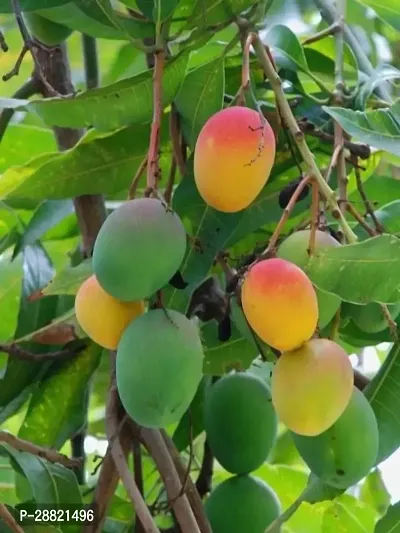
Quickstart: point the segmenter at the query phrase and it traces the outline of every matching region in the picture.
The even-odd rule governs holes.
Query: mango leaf
[[[38,240],[50,229],[65,218],[68,215],[74,212],[74,208],[72,200],[53,200],[51,201],[45,201],[40,204],[33,214],[14,252],[14,257],[25,245],[33,244]]]
[[[347,133],[359,141],[370,145],[376,148],[384,150],[398,156],[400,153],[400,123],[394,114],[398,112],[394,106],[388,109],[381,109],[363,112],[350,110],[337,107],[329,107],[323,106],[324,111],[336,120],[344,130]]]
[[[20,6],[22,11],[28,11],[46,8],[51,8],[68,3],[71,0],[20,0]],[[0,13],[13,13],[13,9],[12,0],[0,0]]]
[[[147,18],[151,19],[155,22],[159,23],[165,20],[170,17],[173,13],[178,4],[179,0],[136,0],[137,5],[140,10]]]
[[[86,279],[93,274],[91,258],[88,258],[75,267],[67,266],[64,270],[60,271],[43,291],[45,295],[57,294],[62,295],[68,294],[72,295],[76,294],[80,286]]]
[[[372,509],[353,498],[347,495],[343,495],[324,505],[325,509],[323,515],[321,533],[346,533],[351,531],[353,533],[373,533],[375,524],[375,514]]]
[[[376,463],[378,464],[384,460],[397,450],[400,445],[400,420],[398,416],[400,409],[400,393],[399,389],[400,377],[400,343],[395,343],[391,349],[380,369],[366,388],[364,392],[370,403],[373,409],[377,419],[379,430],[379,451]]]
[[[27,482],[31,496],[36,502],[50,505],[58,503],[57,492],[54,482],[47,466],[47,461],[26,452],[19,452],[7,444],[0,444],[0,454],[7,457],[11,460],[12,465],[18,474],[24,476]]]
[[[195,26],[204,27],[204,26],[217,24],[232,19],[232,16],[240,13],[252,6],[254,2],[251,0],[230,0],[229,3],[218,0],[197,0],[193,9],[193,13],[190,19],[190,26]]]
[[[400,70],[393,66],[389,64],[382,64],[377,67],[373,73],[369,76],[364,84],[360,88],[356,100],[356,104],[359,109],[363,110],[369,97],[378,86],[382,83],[389,80],[400,79]]]
[[[311,257],[303,268],[313,283],[322,290],[338,295],[342,300],[354,303],[363,304],[371,302],[388,303],[396,303],[400,298],[400,240],[393,236],[386,234],[357,243],[329,249]]]
[[[400,502],[395,503],[397,504],[392,505],[388,508],[387,513],[377,522],[374,533],[400,533]]]
[[[193,149],[198,135],[205,122],[209,118],[223,107],[224,87],[224,62],[223,57],[204,64],[188,73],[183,82],[175,100],[175,104],[183,122],[183,127],[185,134],[185,138]]]
[[[46,158],[40,157],[30,162],[25,166],[11,168],[0,177],[0,196],[9,200],[23,198],[40,200],[44,199],[64,199],[85,194],[114,194],[129,186],[133,174],[147,152],[150,129],[148,125],[136,125],[121,130],[115,133],[98,137],[91,141],[85,142],[85,138],[72,149],[62,153],[52,154]],[[132,139],[136,140],[132,146]]]
[[[297,37],[287,26],[281,25],[274,25],[266,34],[265,41],[269,46],[285,56],[285,58],[295,66],[308,73],[309,69],[303,49]]]
[[[9,252],[0,255],[0,310],[2,318],[0,322],[0,342],[6,342],[13,336],[17,322],[20,295],[21,289],[22,267],[22,262],[18,260],[12,262]]]
[[[400,236],[400,200],[395,200],[383,206],[374,212],[374,214],[378,221],[383,225],[385,232],[398,236]],[[352,229],[356,234],[364,238],[368,238],[368,233],[359,223]],[[370,227],[374,227],[374,223],[370,215],[368,215],[364,218]]]
[[[30,403],[23,423],[18,434],[20,438],[34,442],[39,445],[54,447],[59,449],[72,434],[81,428],[81,424],[76,427],[75,421],[79,413],[78,404],[83,409],[85,402],[83,402],[86,392],[86,387],[98,365],[100,361],[101,349],[96,345],[92,343],[72,360],[60,365],[58,372],[41,382],[34,394]]]
[[[360,500],[376,510],[381,516],[386,513],[391,501],[391,496],[387,489],[383,480],[380,470],[376,468],[368,474],[361,487],[360,492]]]
[[[363,4],[373,9],[382,20],[393,27],[395,30],[400,31],[400,10],[399,3],[395,0],[385,0],[385,2],[381,2],[378,0],[360,0],[362,4]]]

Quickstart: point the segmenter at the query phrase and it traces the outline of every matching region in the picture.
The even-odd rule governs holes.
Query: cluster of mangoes
[[[174,310],[157,308],[146,311],[145,301],[166,285],[178,270],[186,252],[187,239],[185,230],[180,218],[158,199],[142,198],[128,201],[110,214],[103,225],[96,239],[92,260],[94,274],[82,284],[76,296],[75,307],[78,322],[87,335],[100,345],[111,350],[117,350],[116,361],[116,376],[118,392],[124,407],[133,420],[145,427],[162,428],[179,421],[193,399],[203,374],[203,350],[197,326],[182,314]]]
[[[314,287],[304,270],[309,258],[310,229],[293,233],[280,245],[274,258],[262,260],[252,265],[244,277],[241,287],[242,308],[249,325],[262,340],[280,353],[271,376],[271,389],[261,380],[247,373],[229,374],[213,385],[206,401],[205,426],[210,448],[221,465],[235,476],[220,484],[212,493],[205,505],[214,533],[242,532],[263,533],[279,512],[278,500],[270,488],[250,475],[266,460],[275,441],[278,417],[291,432],[298,451],[313,473],[326,483],[339,488],[346,488],[362,479],[376,463],[379,445],[378,426],[373,410],[364,395],[354,387],[353,367],[345,350],[337,342],[316,336],[317,327],[322,329],[330,323],[341,305],[341,298]],[[194,162],[195,181],[200,195],[208,205],[221,212],[238,212],[248,207],[256,198],[269,178],[275,155],[275,138],[268,122],[255,111],[242,107],[230,107],[216,114],[205,124],[197,140]],[[384,329],[381,316],[377,326],[375,305],[355,306],[354,321],[362,326],[364,321]],[[329,234],[318,230],[315,235],[314,254],[341,244]],[[255,516],[254,521],[248,522],[248,516]]]

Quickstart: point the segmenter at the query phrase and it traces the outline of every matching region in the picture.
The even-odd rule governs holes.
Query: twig
[[[268,257],[275,247],[278,239],[283,228],[286,222],[289,217],[291,212],[295,206],[298,199],[303,189],[311,182],[311,178],[309,176],[305,176],[299,183],[282,215],[278,223],[275,228],[274,232],[269,241],[267,249],[258,257],[257,262],[261,259]]]
[[[308,253],[310,256],[314,254],[315,248],[316,235],[316,231],[318,227],[319,217],[319,190],[317,185],[314,180],[312,183],[312,193],[311,216],[311,228],[309,242]]]
[[[323,30],[304,40],[302,44],[304,45],[308,45],[323,39],[329,36],[336,34],[337,32],[341,30],[340,25],[336,22],[335,22]]]
[[[177,165],[174,155],[172,155],[171,162],[170,173],[168,179],[168,180],[164,193],[164,198],[167,204],[169,205],[171,204],[172,194],[173,192],[176,175]]]
[[[372,237],[377,235],[377,233],[374,229],[370,227],[360,214],[358,212],[353,205],[347,202],[346,206],[347,210],[359,223],[367,232]]]
[[[21,527],[16,521],[14,517],[7,508],[5,504],[4,503],[0,503],[0,517],[4,522],[10,529],[12,531],[15,533],[24,533],[24,531]]]
[[[206,438],[204,445],[204,449],[202,462],[200,471],[198,477],[196,481],[196,487],[201,497],[203,497],[211,491],[212,487],[213,466],[214,462],[214,458],[210,447]]]
[[[245,103],[245,92],[249,89],[251,80],[250,75],[250,50],[252,43],[252,39],[245,38],[248,34],[248,28],[246,27],[244,33],[241,27],[241,37],[243,53],[242,54],[241,85],[236,95],[232,104],[236,101],[236,105],[243,106]]]
[[[157,190],[160,173],[159,160],[159,139],[163,109],[162,102],[162,84],[164,68],[165,56],[164,51],[159,51],[154,54],[154,61],[155,61],[153,77],[153,118],[151,128],[149,148],[147,162],[148,160],[147,171],[147,186],[145,196],[150,196]]]
[[[330,340],[336,341],[339,331],[341,319],[341,306],[339,306],[339,307],[335,314],[331,323],[331,325],[329,337]]]
[[[19,345],[11,343],[12,344],[6,344],[0,343],[0,351],[5,353],[12,357],[22,360],[36,362],[41,362],[53,360],[67,360],[76,357],[81,351],[85,349],[87,345],[86,342],[75,347],[71,347],[56,351],[44,353],[36,353],[23,349]]]
[[[338,157],[340,152],[342,148],[339,144],[338,146],[336,146],[333,153],[324,177],[327,183],[329,183],[332,172],[334,167],[336,166]]]
[[[25,43],[22,48],[13,67],[11,70],[2,76],[2,81],[5,82],[9,81],[12,78],[19,75],[19,73],[21,66],[26,54],[28,53],[29,49],[29,48]]]
[[[337,218],[349,243],[350,242],[357,242],[357,236],[353,233],[351,229],[339,208],[335,192],[332,190],[324,179],[308,146],[305,140],[304,134],[298,127],[297,122],[287,101],[282,87],[282,83],[271,61],[264,45],[257,34],[253,34],[253,45],[259,60],[270,83],[273,90],[283,116],[290,130],[302,156],[308,168],[309,173],[317,182],[322,195],[325,197],[327,203],[331,208],[333,217]]]
[[[380,304],[380,307],[386,321],[388,325],[393,342],[397,342],[398,340],[397,324],[396,323],[393,319],[391,315],[387,305],[385,304]]]
[[[382,233],[386,230],[376,217],[372,203],[368,199],[364,189],[360,171],[357,164],[357,157],[353,156],[352,160],[355,164],[354,169],[356,181],[357,188],[366,210],[366,213],[369,214],[376,228],[377,233]]]
[[[186,174],[186,161],[183,154],[183,147],[181,142],[180,127],[180,122],[179,115],[174,104],[172,104],[171,107],[169,127],[170,136],[171,140],[173,153],[177,166],[182,177]]]
[[[190,505],[186,494],[181,494],[182,487],[182,483],[167,447],[164,439],[160,431],[145,428],[141,428],[141,434],[144,444],[155,463],[164,482],[170,504],[182,531],[193,533],[202,533],[200,530],[192,509]]]
[[[12,98],[19,99],[27,99],[36,94],[40,92],[39,86],[35,78],[30,78],[13,94]],[[5,132],[15,112],[15,109],[3,109],[0,114],[0,144],[2,140]]]
[[[8,52],[9,48],[4,35],[3,32],[0,31],[0,49],[4,52]]]
[[[128,465],[125,456],[118,434],[118,423],[117,414],[119,402],[114,376],[113,378],[106,409],[106,431],[109,442],[112,441],[111,448],[111,454],[116,466],[117,471],[130,499],[134,505],[138,519],[140,520],[146,533],[160,533],[148,508],[132,476],[129,471]]]
[[[45,459],[53,463],[58,463],[68,468],[74,468],[80,465],[82,462],[82,458],[75,458],[71,459],[55,450],[36,445],[28,441],[19,438],[5,431],[0,431],[0,442],[6,443],[16,450],[29,453]]]
[[[186,485],[186,494],[200,529],[201,533],[212,533],[210,524],[205,513],[200,494],[197,489],[190,476],[189,475]],[[179,452],[171,438],[162,429],[161,434],[174,463],[181,482],[183,483],[186,474],[184,465],[182,463]]]
[[[133,438],[133,460],[134,476],[135,482],[142,497],[144,494],[143,477],[142,462],[141,445],[139,439]],[[141,521],[137,518],[135,525],[135,533],[144,533],[144,529]]]
[[[138,185],[143,174],[147,167],[147,153],[146,155],[138,168],[130,186],[128,193],[128,199],[131,200],[135,198],[136,193]]]

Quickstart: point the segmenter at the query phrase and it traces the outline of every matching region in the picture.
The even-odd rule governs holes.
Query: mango
[[[130,322],[136,318],[144,312],[144,301],[132,302],[122,302],[111,296],[102,289],[94,274],[82,283],[76,295],[75,302],[75,308],[76,318],[80,326],[91,339],[102,347],[112,350],[116,349],[123,332]]]
[[[244,279],[241,296],[243,311],[249,324],[254,331],[265,343],[282,352],[294,349],[306,342],[312,337],[317,326],[318,316],[318,305],[316,293],[311,282],[303,271],[293,263],[279,258],[274,258],[258,262],[250,269]]]
[[[241,211],[250,205],[260,193],[269,178],[275,157],[276,146],[274,133],[269,123],[257,112],[249,108],[238,106],[232,106],[216,113],[205,123],[197,139],[194,155],[194,177],[197,188],[204,201],[210,206],[219,211],[231,213]]]
[[[266,528],[280,515],[281,511],[280,503],[276,495],[270,487],[262,480],[253,476],[242,475],[232,477],[219,484],[211,493],[205,504],[205,511],[210,523],[213,533],[265,533]],[[279,526],[275,531],[279,533]]]
[[[271,382],[272,401],[278,417],[290,430],[300,435],[315,436],[327,430],[339,417],[343,413],[349,402],[352,394],[354,381],[353,370],[349,357],[343,348],[333,341],[326,339],[313,339],[296,350],[285,352],[279,357],[274,367]]]
[[[358,305],[350,304],[346,305],[346,313],[360,330],[366,333],[378,333],[388,328],[388,323],[382,311],[381,306],[377,303],[373,302],[365,305]],[[390,304],[387,306],[390,314],[393,320],[397,318],[400,312],[400,302],[395,304]]]
[[[178,422],[188,408],[195,395],[202,376],[204,354],[197,326],[182,314],[171,309],[154,309],[140,316],[125,329],[117,349],[116,366],[117,387],[121,401],[126,411],[135,422],[147,428],[164,428],[169,425]]]
[[[177,271],[184,257],[186,250],[186,235],[184,227],[179,217],[173,212],[168,210],[159,199],[145,198],[131,200],[112,212],[102,226],[95,242],[93,254],[93,269],[100,284],[109,294],[122,301],[135,301],[147,298],[166,285]]]
[[[293,233],[282,242],[277,251],[276,256],[289,261],[304,269],[310,257],[308,252],[311,230],[302,230]],[[325,292],[314,286],[317,297],[319,313],[318,327],[321,329],[328,325],[336,313],[340,305],[341,301],[337,295]],[[329,233],[317,230],[315,236],[315,243],[314,254],[316,255],[327,248],[340,246],[340,243],[329,234]]]
[[[377,421],[372,407],[362,392],[354,387],[351,399],[343,413],[333,425],[320,435],[312,437],[302,436],[292,433],[294,442],[300,454],[309,467],[311,471],[325,483],[335,487],[345,489],[355,484],[367,475],[376,463],[379,445],[379,434]]]
[[[22,15],[30,34],[39,42],[49,47],[60,45],[62,43],[72,34],[73,30],[61,24],[49,20],[33,11],[25,11]]]
[[[272,405],[270,390],[264,381],[257,376],[247,373],[236,373],[226,375],[212,385],[205,402],[205,428],[209,445],[215,457],[222,466],[228,471],[235,474],[247,474],[258,468],[267,458],[275,442],[277,434],[277,418]]]

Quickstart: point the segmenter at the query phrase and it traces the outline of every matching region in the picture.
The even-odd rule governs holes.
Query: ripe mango
[[[377,303],[373,302],[366,305],[358,305],[350,304],[346,305],[346,313],[360,330],[366,333],[378,333],[388,328],[388,323],[382,311],[381,306]],[[393,320],[397,318],[400,312],[400,301],[399,303],[388,305],[389,312]]]
[[[379,445],[379,434],[377,421],[373,409],[363,393],[354,387],[351,399],[343,413],[331,427],[318,436],[309,437],[292,434],[294,442],[300,454],[309,467],[311,471],[325,483],[335,487],[345,489],[355,484],[368,474],[375,464],[377,457]]]
[[[246,275],[243,283],[241,296],[243,311],[251,327],[263,341],[272,347],[283,352],[297,348],[311,338],[315,331],[318,319],[318,305],[316,293],[310,280],[300,268],[291,262],[278,258],[274,258],[261,261],[254,265]]]
[[[278,417],[290,430],[301,435],[312,436],[318,435],[326,430],[336,421],[346,408],[352,395],[354,380],[352,365],[348,356],[344,349],[336,343],[327,339],[313,339],[296,350],[283,353],[278,359],[273,370],[271,385],[272,400]]]
[[[50,47],[59,45],[62,43],[72,34],[73,30],[61,24],[52,21],[32,11],[23,12],[23,19],[30,33],[36,40],[45,45]]]
[[[238,106],[232,106],[216,113],[205,123],[197,139],[194,155],[194,175],[197,188],[204,201],[210,206],[217,210],[224,212],[238,212],[249,206],[256,198],[268,180],[274,162],[276,146],[274,133],[269,123],[257,112],[249,108]]]
[[[156,309],[143,314],[129,325],[124,332],[118,346],[116,361],[116,375],[118,392],[124,408],[134,421],[143,426],[151,428],[164,428],[169,425],[178,422],[189,406],[194,397],[201,380],[204,354],[197,326],[182,314],[171,309]]]
[[[308,252],[311,230],[302,230],[293,233],[282,242],[277,251],[276,256],[291,262],[303,269],[307,263],[310,257]],[[330,322],[340,306],[341,301],[338,296],[321,290],[315,286],[318,303],[319,315],[318,326],[322,329]],[[340,243],[329,234],[329,233],[317,230],[315,236],[315,246],[314,251],[316,255],[327,248],[340,246]]]
[[[205,407],[205,428],[209,445],[218,462],[228,471],[235,474],[247,474],[257,469],[267,458],[275,442],[277,434],[277,418],[272,405],[270,391],[265,382],[256,376],[248,373],[236,373],[226,375],[211,387],[206,398]]]
[[[86,334],[95,342],[101,346],[108,349],[115,350],[118,344],[123,332],[130,322],[136,318],[144,312],[144,301],[132,302],[122,302],[116,299],[105,292],[98,282],[95,276],[93,275],[82,283],[76,295],[75,302],[75,310],[77,321]]]
[[[266,528],[280,515],[281,511],[280,503],[276,495],[270,487],[262,480],[253,476],[242,475],[232,477],[219,484],[211,493],[205,504],[205,510],[211,526],[213,533],[265,533]],[[275,533],[279,533],[281,528],[277,528]]]
[[[166,208],[159,199],[141,198],[127,202],[113,212],[106,220],[100,230],[94,246],[93,257],[93,268],[100,285],[111,295],[123,301],[135,301],[149,297],[164,286],[178,270],[186,251],[186,235],[184,227],[179,217],[174,213]]]

